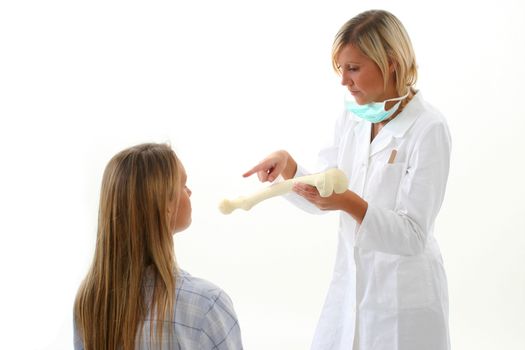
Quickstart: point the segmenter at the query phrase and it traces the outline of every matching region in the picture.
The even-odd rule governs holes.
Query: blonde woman
[[[230,299],[220,288],[204,280],[196,278],[177,268],[173,244],[173,234],[187,228],[191,222],[191,192],[187,186],[185,169],[169,146],[161,144],[142,144],[125,150],[114,156],[106,167],[102,181],[96,249],[92,265],[78,292],[74,307],[75,349],[96,350],[175,349],[242,349],[239,325]]]
[[[316,350],[344,349],[377,350],[449,350],[448,304],[447,283],[440,250],[433,234],[434,223],[443,201],[449,169],[451,142],[446,121],[439,111],[426,102],[421,93],[414,89],[417,76],[417,66],[410,40],[401,22],[388,11],[372,10],[360,14],[345,23],[336,36],[333,46],[332,64],[342,78],[341,83],[348,91],[345,111],[337,121],[334,144],[319,154],[321,170],[336,167],[344,171],[350,180],[349,189],[344,193],[322,198],[315,187],[302,184],[295,185],[291,201],[306,210],[315,213],[331,210],[340,211],[339,241],[333,277],[311,347]],[[274,181],[279,175],[287,179],[306,174],[287,151],[276,151],[243,175],[248,176],[256,173],[261,181]]]

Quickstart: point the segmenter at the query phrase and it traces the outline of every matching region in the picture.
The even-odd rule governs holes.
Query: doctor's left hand
[[[340,194],[333,193],[331,196],[325,197],[320,196],[319,192],[315,186],[313,186],[301,183],[295,183],[293,189],[294,192],[303,197],[314,205],[321,210],[343,210],[346,200],[345,196],[348,191]]]

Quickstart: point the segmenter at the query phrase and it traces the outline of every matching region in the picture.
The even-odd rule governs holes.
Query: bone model
[[[272,185],[258,192],[248,196],[242,196],[231,200],[225,199],[220,203],[219,210],[224,214],[229,214],[234,210],[240,208],[245,210],[249,210],[255,205],[264,200],[287,193],[291,191],[295,183],[302,183],[315,186],[322,197],[328,197],[334,192],[339,194],[345,192],[348,187],[348,180],[345,174],[339,169],[333,168],[321,173],[294,178]]]

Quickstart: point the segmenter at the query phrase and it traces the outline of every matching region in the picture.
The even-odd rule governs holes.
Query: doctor
[[[410,40],[401,22],[388,11],[372,10],[357,15],[342,26],[333,43],[332,64],[342,78],[341,83],[354,98],[347,98],[345,111],[336,123],[335,138],[332,146],[319,152],[321,171],[333,167],[343,169],[350,181],[349,190],[323,199],[314,186],[296,184],[290,200],[303,209],[315,213],[334,209],[340,211],[339,242],[333,276],[311,347],[316,350],[342,349],[367,350],[439,350],[450,349],[448,318],[448,298],[446,277],[439,248],[433,234],[434,223],[443,201],[449,169],[451,140],[446,122],[441,113],[425,101],[421,93],[414,89],[417,76],[417,66]],[[246,173],[245,177],[256,173],[261,181],[273,181],[280,175],[286,179],[308,174],[286,151],[282,150],[271,154]]]

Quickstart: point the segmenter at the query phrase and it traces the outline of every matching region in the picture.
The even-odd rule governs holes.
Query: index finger
[[[241,176],[246,177],[248,177],[260,171],[263,171],[268,172],[268,168],[267,170],[266,167],[264,163],[259,163],[251,169],[246,172]]]

